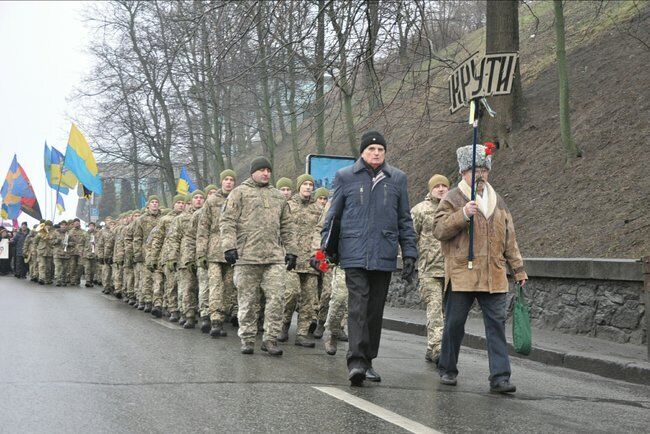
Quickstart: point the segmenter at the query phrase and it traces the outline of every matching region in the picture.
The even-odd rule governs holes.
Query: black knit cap
[[[370,131],[363,134],[361,141],[360,150],[361,154],[368,146],[376,144],[382,145],[385,149],[387,148],[385,139],[379,132],[375,131]]]
[[[263,156],[258,156],[251,161],[250,168],[250,172],[251,174],[258,170],[266,168],[272,170],[271,164],[269,160],[265,157]]]

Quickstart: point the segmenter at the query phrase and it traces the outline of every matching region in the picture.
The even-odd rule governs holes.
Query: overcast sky
[[[0,1],[0,57],[2,64],[0,71],[0,186],[4,179],[14,154],[27,173],[36,192],[44,217],[51,218],[51,203],[54,192],[47,187],[47,213],[45,209],[46,183],[43,166],[43,148],[45,140],[64,154],[70,127],[70,116],[75,115],[75,104],[69,99],[91,62],[86,52],[88,32],[82,20],[82,10],[87,6],[82,2],[16,2]],[[66,213],[57,219],[74,217],[77,201],[76,192],[72,192],[65,197]],[[21,214],[19,221],[25,220],[25,214]]]

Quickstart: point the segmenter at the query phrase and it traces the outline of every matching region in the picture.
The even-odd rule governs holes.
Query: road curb
[[[585,355],[546,349],[533,346],[530,356],[524,356],[514,352],[512,344],[508,343],[510,356],[543,363],[549,365],[590,373],[605,377],[643,385],[650,385],[650,368],[634,362],[626,363],[592,357]],[[422,336],[426,336],[426,325],[399,320],[383,318],[383,328],[390,330]],[[462,345],[473,349],[486,350],[486,341],[484,337],[472,334],[466,332]]]

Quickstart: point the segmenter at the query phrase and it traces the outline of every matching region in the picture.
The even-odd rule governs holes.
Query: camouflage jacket
[[[226,263],[221,246],[220,221],[223,205],[227,199],[220,189],[217,194],[208,198],[201,209],[199,218],[196,237],[196,258],[206,257],[209,262],[215,262]]]
[[[68,259],[76,249],[75,245],[71,242],[73,238],[70,235],[70,231],[62,232],[59,230],[55,230],[51,233],[51,237],[53,249],[53,257],[60,259]]]
[[[297,265],[295,272],[303,273],[318,274],[309,264],[309,260],[314,253],[313,247],[315,238],[320,242],[320,233],[315,230],[319,223],[320,218],[322,214],[322,206],[318,205],[312,197],[306,200],[301,198],[300,194],[295,194],[288,202],[291,211],[291,215],[294,222],[295,236],[297,243],[297,253],[298,258]]]
[[[428,194],[424,200],[412,208],[411,213],[415,232],[418,251],[418,277],[445,277],[444,258],[441,247],[440,241],[435,238],[433,233],[435,212],[440,201]]]
[[[98,232],[96,231],[86,232],[84,241],[83,257],[89,259],[97,259],[98,245],[97,247]]]
[[[192,211],[184,211],[174,218],[169,225],[163,246],[163,251],[161,254],[161,262],[176,261],[179,266],[184,265],[181,261],[181,242],[185,233],[188,223],[192,216]]]
[[[163,264],[160,260],[164,258],[162,253],[168,229],[173,221],[181,212],[173,211],[159,219],[157,225],[152,230],[149,235],[150,243],[146,253],[145,260],[147,266],[161,267]]]
[[[124,224],[115,226],[114,235],[113,262],[118,263],[123,263],[125,254],[124,232],[128,226]]]
[[[36,246],[37,254],[44,257],[52,257],[53,253],[52,237],[55,231],[53,228],[50,228],[48,232],[46,229],[42,229],[36,236],[34,241]]]
[[[100,228],[95,230],[96,253],[96,258],[100,260],[104,258],[104,235],[108,232],[108,228]]]
[[[146,258],[146,242],[152,229],[156,226],[161,216],[159,209],[155,213],[147,210],[144,214],[134,221],[133,230],[133,259],[135,263],[143,262]]]
[[[202,212],[202,209],[197,209],[192,214],[185,227],[180,247],[180,259],[179,264],[185,267],[188,263],[196,261],[196,237],[199,218]]]
[[[268,185],[260,186],[249,178],[232,191],[226,201],[220,223],[221,239],[223,252],[233,249],[237,249],[239,257],[238,264],[279,264],[284,263],[285,253],[296,254],[294,226],[289,205],[278,189]]]
[[[69,239],[74,246],[72,250],[68,249],[71,256],[73,255],[80,256],[83,254],[84,247],[85,243],[85,235],[86,235],[85,231],[80,228],[73,228],[68,230]]]
[[[113,256],[115,244],[115,235],[116,231],[119,226],[115,225],[112,229],[106,228],[102,229],[101,242],[103,248],[100,253],[104,260],[113,260]]]
[[[31,254],[32,253],[32,249],[31,248],[33,244],[34,234],[35,231],[30,231],[26,237],[23,246],[23,256],[27,256]]]
[[[136,220],[133,220],[125,226],[121,234],[123,238],[124,248],[124,262],[125,264],[129,263],[133,266],[134,256],[134,237]]]

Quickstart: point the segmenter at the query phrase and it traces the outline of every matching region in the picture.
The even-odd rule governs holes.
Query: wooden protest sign
[[[477,52],[454,69],[448,80],[450,103],[450,110],[452,114],[462,107],[467,106],[468,102],[476,98],[491,96],[506,95],[512,91],[518,53],[499,53],[487,54],[481,58]]]

